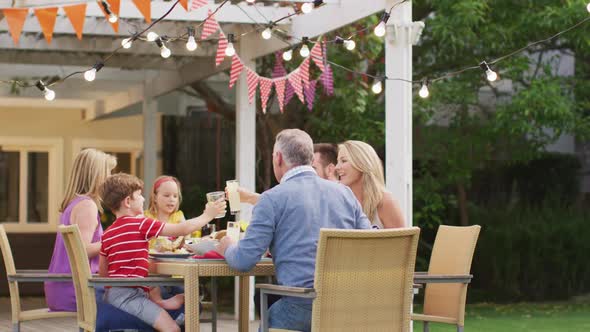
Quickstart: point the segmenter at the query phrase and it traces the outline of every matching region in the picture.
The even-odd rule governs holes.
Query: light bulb
[[[371,89],[374,94],[380,94],[382,92],[383,88],[381,80],[377,80],[373,85]]]
[[[131,48],[132,44],[132,38],[126,38],[121,41],[121,43],[122,47],[126,49],[127,49]]]
[[[590,2],[588,3],[586,8],[589,13],[590,11]]]
[[[159,37],[157,33],[150,31],[147,35],[147,40],[151,42],[155,41],[158,37]]]
[[[187,50],[192,51],[196,50],[198,46],[197,44],[194,36],[189,36],[186,45]]]
[[[164,58],[169,58],[171,56],[171,52],[164,44],[161,48],[160,46],[161,52],[161,56]]]
[[[229,42],[225,51],[225,55],[229,57],[235,55],[235,50],[234,46],[232,42]]]
[[[492,82],[497,80],[497,77],[498,79],[497,73],[490,69],[487,69],[486,72],[486,76],[488,81]]]
[[[116,23],[118,21],[118,17],[114,13],[110,13],[109,16],[108,21],[111,23]]]
[[[381,21],[375,28],[374,31],[375,35],[379,37],[383,37],[386,33],[386,26],[385,22]]]
[[[302,5],[301,10],[304,14],[310,13],[313,9],[314,7],[313,3],[307,2]]]
[[[246,0],[248,3],[252,4],[257,0]]]
[[[271,38],[272,36],[272,32],[271,28],[266,28],[261,34],[263,39],[267,40]]]
[[[300,51],[300,55],[305,58],[309,56],[310,55],[310,51],[308,46],[304,44],[301,48]]]
[[[48,101],[53,101],[55,99],[56,95],[54,91],[48,88],[44,88],[46,89],[43,91],[45,99]]]
[[[344,40],[344,46],[345,46],[347,50],[351,51],[355,49],[356,45],[355,41],[350,39],[351,40]]]
[[[290,48],[290,50],[283,52],[282,56],[285,61],[290,61],[292,58],[292,52],[293,52]]]
[[[88,70],[84,73],[84,77],[86,81],[91,82],[95,80],[97,71],[96,68],[93,68]]]
[[[428,88],[426,84],[423,84],[421,88],[418,93],[421,98],[427,98],[429,96],[429,92]]]

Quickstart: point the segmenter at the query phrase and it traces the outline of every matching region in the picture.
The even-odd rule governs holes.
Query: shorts
[[[122,287],[113,287],[105,289],[104,301],[123,311],[124,311],[136,317],[151,326],[154,326],[157,318],[164,309],[163,309],[149,299],[149,294],[140,288]]]

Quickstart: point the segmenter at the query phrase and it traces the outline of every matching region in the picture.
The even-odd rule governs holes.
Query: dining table
[[[254,276],[274,276],[275,270],[272,260],[268,258],[264,258],[255,265],[250,271],[244,272],[238,271],[231,268],[224,259],[204,259],[182,258],[169,258],[159,257],[157,258],[152,258],[155,267],[156,273],[161,274],[179,276],[184,277],[185,299],[185,331],[190,332],[195,332],[199,331],[199,278],[204,277],[213,277],[234,276],[238,277],[239,296],[238,329],[239,332],[247,332],[249,328],[249,312],[250,296],[249,277]]]

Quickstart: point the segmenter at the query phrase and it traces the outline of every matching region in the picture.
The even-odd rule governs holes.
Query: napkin
[[[192,258],[197,259],[224,259],[224,256],[220,254],[216,251],[214,250],[212,250],[207,252],[203,255],[196,255],[192,256]]]

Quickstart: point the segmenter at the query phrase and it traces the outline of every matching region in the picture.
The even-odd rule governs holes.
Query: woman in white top
[[[363,210],[372,224],[381,228],[397,228],[405,226],[404,218],[398,204],[391,193],[385,190],[383,167],[380,159],[375,151],[369,144],[359,141],[349,140],[339,145],[338,158],[338,162],[336,166],[336,173],[341,183],[349,186],[361,204]]]

